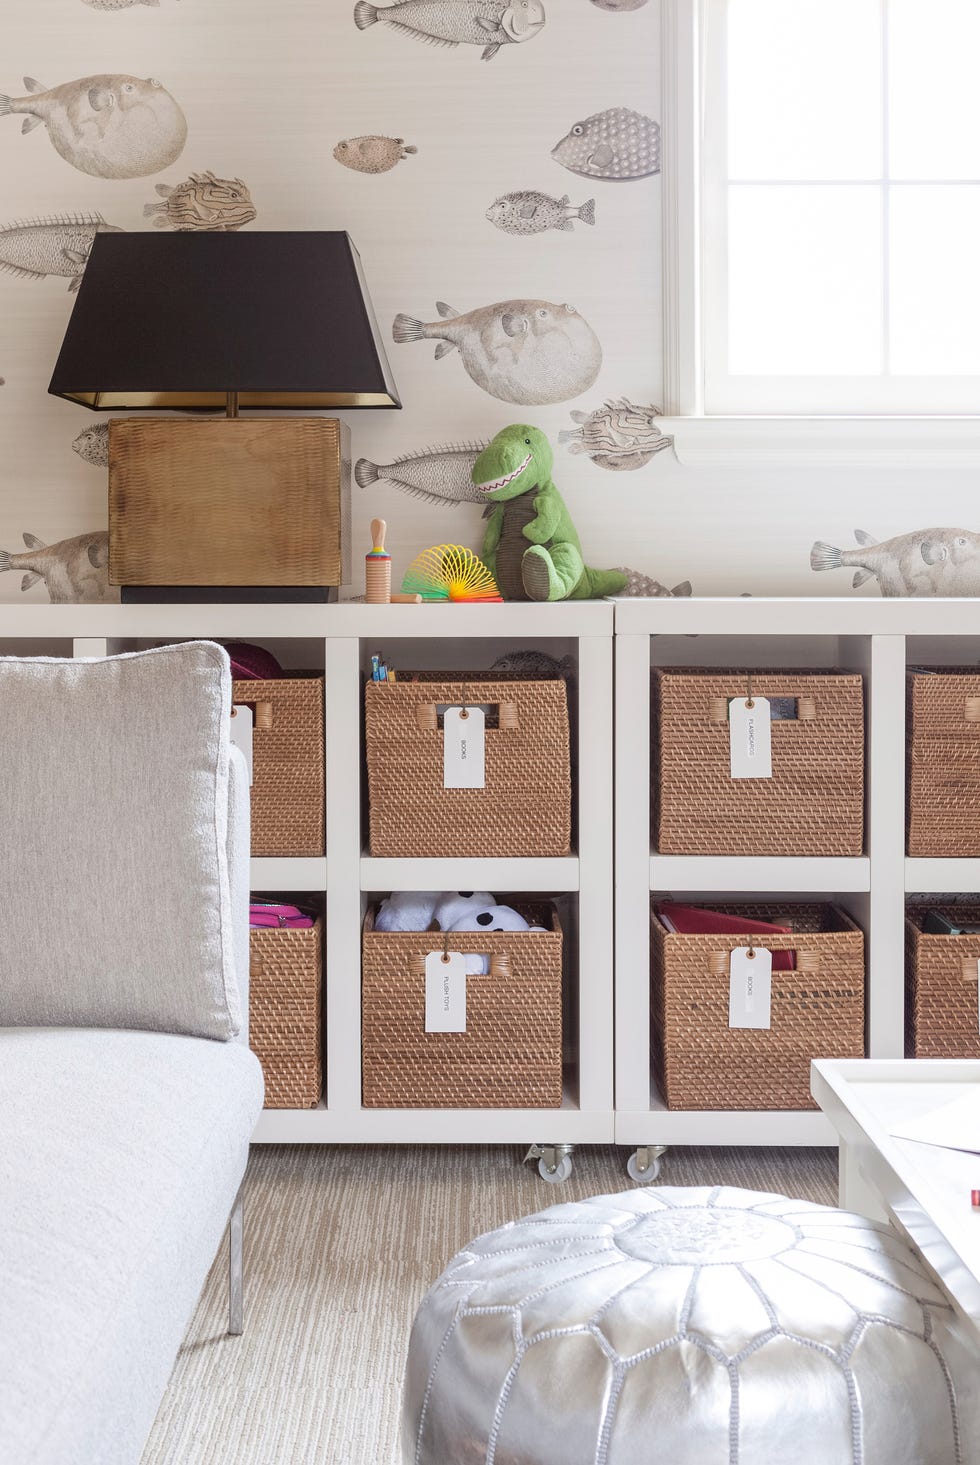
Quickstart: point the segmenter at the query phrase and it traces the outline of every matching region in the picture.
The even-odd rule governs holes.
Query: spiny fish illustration
[[[119,74],[99,74],[68,82],[49,90],[29,76],[23,79],[28,96],[12,97],[0,93],[0,115],[26,114],[21,132],[28,133],[44,123],[54,148],[67,162],[84,173],[112,180],[146,176],[170,166],[182,152],[188,129],[184,113],[169,92],[158,81]]]
[[[156,184],[154,189],[164,202],[145,204],[143,211],[144,217],[152,217],[155,227],[187,232],[227,232],[236,230],[254,220],[257,214],[248,188],[240,178],[231,180],[218,178],[210,170],[200,174],[192,174],[179,185]]]
[[[853,587],[858,588],[872,578],[876,578],[883,597],[916,596],[980,596],[980,534],[957,528],[928,528],[877,542],[867,531],[855,530],[855,538],[861,548],[849,551],[818,541],[813,545],[810,556],[811,569],[821,571],[843,567],[854,567]]]
[[[472,470],[478,456],[487,446],[488,442],[471,442],[434,447],[405,455],[388,464],[377,464],[365,458],[359,459],[354,468],[354,477],[359,487],[365,488],[381,480],[392,483],[407,493],[426,501],[440,504],[485,501],[484,497],[472,482]]]
[[[585,177],[613,181],[634,180],[660,172],[660,123],[630,109],[619,107],[596,114],[574,125],[565,137],[552,149],[552,157],[566,168]]]
[[[107,420],[80,431],[73,441],[72,448],[85,462],[102,467],[108,467],[109,457],[109,424]]]
[[[39,279],[49,275],[60,275],[69,279],[69,291],[77,291],[96,233],[124,231],[106,223],[99,213],[79,213],[19,221],[0,229],[0,269],[28,278]]]
[[[542,0],[399,0],[393,4],[381,6],[358,0],[354,12],[355,24],[362,31],[379,21],[429,44],[453,47],[462,44],[483,45],[482,60],[491,60],[504,45],[525,42],[538,34],[545,24],[546,17]]]
[[[119,600],[119,590],[108,583],[108,534],[105,530],[76,536],[49,546],[32,534],[24,533],[23,538],[28,552],[19,553],[0,550],[0,572],[22,570],[26,572],[21,581],[21,589],[24,593],[40,580],[44,581],[51,603],[89,603]]]
[[[618,567],[618,572],[627,577],[627,583],[624,589],[619,592],[619,596],[645,598],[677,598],[690,597],[693,593],[691,582],[686,580],[669,589],[660,582],[629,567]]]
[[[458,347],[466,372],[484,391],[501,400],[522,405],[543,405],[568,400],[588,390],[598,376],[602,361],[602,348],[593,330],[573,306],[532,299],[511,299],[461,314],[443,301],[436,304],[441,320],[427,324],[403,314],[395,316],[393,338],[398,343],[438,338],[435,356],[438,361]]]
[[[637,406],[625,398],[607,400],[601,408],[591,413],[572,411],[570,416],[581,426],[559,432],[559,442],[568,444],[570,453],[588,455],[595,464],[612,471],[628,471],[643,467],[659,452],[671,446],[672,438],[661,434],[655,419],[662,414],[656,406]]]
[[[392,138],[380,135],[366,135],[339,141],[333,151],[333,156],[338,162],[355,171],[370,174],[389,172],[398,162],[418,153],[417,147],[406,144],[403,138]]]
[[[572,220],[577,219],[590,225],[595,224],[595,200],[591,199],[578,208],[571,206],[568,194],[557,200],[543,193],[532,190],[522,190],[499,197],[487,210],[486,218],[502,231],[517,235],[537,234],[552,229],[570,232],[573,228]]]

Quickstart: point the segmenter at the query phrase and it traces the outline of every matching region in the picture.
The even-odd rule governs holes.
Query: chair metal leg
[[[241,1335],[244,1330],[243,1267],[243,1195],[244,1185],[237,1195],[230,1217],[229,1226],[229,1319],[228,1332],[232,1335]]]

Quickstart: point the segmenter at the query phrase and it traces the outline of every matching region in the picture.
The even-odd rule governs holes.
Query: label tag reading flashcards
[[[246,705],[233,705],[231,716],[231,742],[241,750],[247,762],[249,785],[253,784],[253,727],[254,721],[252,709]]]
[[[772,778],[771,731],[771,709],[768,699],[760,697],[749,699],[743,697],[730,700],[729,705],[730,749],[731,778]]]
[[[485,714],[481,708],[447,707],[444,716],[444,787],[448,789],[483,789],[485,785]]]
[[[425,1029],[426,1033],[466,1033],[466,958],[462,953],[437,951],[427,954],[425,964],[426,978]]]
[[[743,948],[732,950],[730,960],[729,1027],[744,1029],[769,1029],[771,1025],[771,987],[772,955],[770,951],[758,947],[750,950]]]

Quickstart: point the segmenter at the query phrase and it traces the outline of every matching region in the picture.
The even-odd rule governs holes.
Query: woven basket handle
[[[426,732],[438,732],[438,708],[436,703],[417,704],[416,713],[419,729]],[[520,727],[516,703],[501,701],[498,705],[498,726],[501,731],[516,731]]]
[[[970,696],[965,699],[965,710],[964,708],[965,721],[969,723],[980,723],[980,697]]]
[[[976,985],[978,981],[978,957],[965,957],[961,959],[961,978],[964,983]]]
[[[800,946],[789,937],[757,938],[750,943],[746,935],[749,949],[760,948],[773,951],[795,950],[797,959],[797,972],[815,975],[820,972],[821,960],[819,952]],[[731,948],[725,951],[711,952],[709,959],[709,969],[712,976],[728,976],[730,971]],[[976,980],[976,970],[974,966],[974,980]]]
[[[728,708],[730,699],[725,697],[711,697],[709,704],[709,721],[713,724],[725,724],[728,720]],[[812,695],[795,698],[797,705],[797,721],[811,721],[816,720],[816,702]],[[778,721],[773,724],[774,728],[787,725],[785,721]],[[980,721],[980,710],[978,710],[978,716],[976,720]],[[980,709],[980,698],[976,699]],[[733,695],[744,695],[744,691],[740,694]]]
[[[273,703],[266,701],[254,702],[254,731],[271,731],[273,727]],[[236,714],[234,707],[231,714],[233,718]]]
[[[489,976],[501,980],[508,980],[511,976],[511,960],[508,953],[495,953],[491,955]],[[422,954],[414,954],[410,960],[410,971],[413,976],[424,980],[426,973],[426,956]],[[467,980],[478,980],[478,978],[471,976]],[[462,953],[465,955],[481,953]],[[464,933],[468,936],[472,933]]]

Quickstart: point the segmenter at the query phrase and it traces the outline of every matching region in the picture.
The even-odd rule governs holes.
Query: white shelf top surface
[[[203,604],[21,605],[0,603],[0,637],[128,638],[213,636],[224,639],[283,637],[422,638],[535,636],[557,638],[612,634],[615,608],[609,601],[581,601],[550,604],[521,603],[477,604],[368,605],[363,603],[319,604]]]
[[[825,597],[757,597],[625,598],[616,600],[616,629],[619,634],[692,634],[793,636],[806,635],[980,635],[980,599],[958,598],[881,598],[877,596]]]

